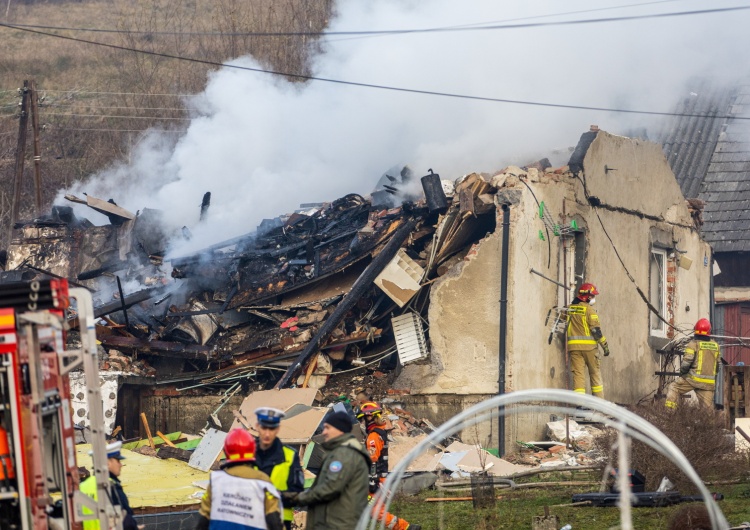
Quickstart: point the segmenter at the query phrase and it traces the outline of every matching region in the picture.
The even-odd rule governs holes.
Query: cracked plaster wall
[[[679,327],[691,329],[696,320],[709,314],[710,249],[695,230],[674,177],[658,145],[600,132],[585,156],[584,169],[588,191],[603,203],[596,211],[623,260],[639,286],[648,294],[650,260],[654,228],[665,235],[694,262],[689,270],[676,267],[671,279],[673,300],[669,318]],[[410,389],[415,404],[429,396],[448,405],[459,396],[488,395],[498,392],[499,303],[502,226],[502,213],[499,207],[497,231],[484,239],[478,247],[433,285],[429,312],[431,355],[427,364],[406,366],[395,386]],[[557,221],[566,226],[574,215],[586,229],[586,281],[592,281],[600,290],[596,306],[613,355],[603,359],[602,366],[606,399],[620,403],[634,403],[656,389],[660,358],[649,328],[649,311],[624,271],[578,180],[568,175],[541,174],[532,169],[525,176],[527,183]],[[523,172],[516,167],[516,175],[509,176],[496,201],[501,202],[511,189],[521,200],[511,206],[511,220],[506,391],[537,388],[568,388],[568,380],[562,341],[558,337],[548,344],[549,328],[544,325],[548,309],[562,302],[562,288],[528,271],[532,268],[558,281],[564,279],[560,237],[551,237],[551,259],[546,241],[539,241],[538,232],[544,229],[534,198],[516,176]],[[507,448],[514,440],[544,439],[544,423],[549,420],[549,413],[525,413],[506,420]],[[482,433],[495,427],[484,426]]]

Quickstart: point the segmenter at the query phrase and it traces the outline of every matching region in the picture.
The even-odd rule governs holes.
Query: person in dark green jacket
[[[371,461],[368,453],[362,444],[351,434],[352,426],[352,419],[345,412],[335,412],[327,417],[324,421],[323,435],[326,441],[321,445],[326,454],[319,473],[310,489],[300,493],[288,492],[281,492],[284,506],[308,506],[306,530],[353,530],[356,526],[361,514],[368,509],[369,473]]]

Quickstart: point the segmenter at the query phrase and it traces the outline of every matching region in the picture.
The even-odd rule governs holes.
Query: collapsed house
[[[573,301],[570,288],[589,281],[598,286],[597,309],[613,355],[602,360],[604,394],[608,400],[624,404],[634,403],[656,392],[665,377],[655,373],[675,370],[665,365],[664,347],[684,329],[691,333],[694,322],[710,313],[711,247],[703,242],[659,144],[612,135],[594,128],[583,135],[566,168],[511,167],[492,178],[498,230],[454,257],[460,261],[432,284],[428,314],[431,350],[427,364],[406,366],[395,384],[411,391],[403,401],[410,412],[441,422],[470,405],[500,392],[537,388],[570,388],[570,379],[560,332],[563,324],[555,319],[556,310]],[[519,414],[472,434],[485,446],[497,444],[510,447],[514,440],[538,439],[549,413],[542,411]]]
[[[134,215],[107,201],[72,198],[108,215],[113,224],[96,227],[74,215],[69,208],[55,207],[50,216],[24,223],[9,249],[3,282],[58,275],[94,289],[103,368],[117,375],[117,410],[109,409],[109,428],[121,427],[127,437],[142,433],[141,413],[161,432],[196,432],[234,422],[231,412],[253,390],[294,386],[319,388],[322,401],[330,376],[391,370],[391,400],[436,424],[486,397],[523,388],[569,388],[559,309],[570,302],[572,289],[586,280],[599,285],[602,326],[614,354],[602,363],[606,396],[616,402],[631,403],[656,390],[664,361],[659,351],[683,328],[709,312],[710,250],[701,238],[659,146],[594,130],[583,135],[567,167],[553,169],[546,160],[524,167],[509,167],[495,175],[469,174],[451,183],[432,173],[422,179],[425,197],[397,204],[388,201],[410,177],[408,170],[392,178],[371,198],[351,194],[325,205],[306,205],[302,210],[263,223],[258,231],[165,263],[165,249],[173,233],[164,229],[153,209]],[[504,447],[508,440],[541,438],[548,415],[534,412],[485,423],[465,437],[467,441]],[[85,426],[86,410],[76,410],[76,421]]]

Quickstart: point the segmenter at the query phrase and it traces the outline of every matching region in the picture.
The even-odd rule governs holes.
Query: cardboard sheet
[[[280,439],[285,443],[290,444],[307,444],[330,409],[319,407],[313,407],[288,419],[282,420],[281,428],[279,434]]]
[[[254,392],[245,398],[239,408],[239,412],[247,419],[250,426],[253,426],[256,422],[256,418],[253,411],[260,407],[273,407],[282,410],[287,410],[293,405],[300,403],[306,405],[312,405],[317,393],[317,389],[309,388],[296,388],[294,389],[276,389]],[[232,424],[231,428],[239,428],[243,425],[236,418]]]

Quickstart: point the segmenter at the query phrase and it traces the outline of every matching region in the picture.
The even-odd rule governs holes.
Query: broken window
[[[667,298],[666,294],[666,273],[667,251],[659,248],[652,248],[650,258],[650,271],[649,278],[650,284],[649,297],[650,303],[655,307],[663,318],[666,314],[666,302]],[[649,314],[651,335],[655,336],[666,337],[666,326],[665,322],[652,312]]]
[[[563,265],[560,282],[570,287],[574,287],[572,293],[577,293],[579,288],[586,281],[586,233],[581,226],[581,221],[577,221],[579,225],[577,230],[567,233],[563,238],[563,244],[561,248],[560,260]],[[570,303],[572,294],[559,292],[558,305],[566,305]],[[566,294],[570,297],[565,299]]]

